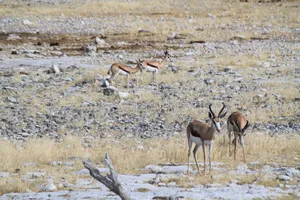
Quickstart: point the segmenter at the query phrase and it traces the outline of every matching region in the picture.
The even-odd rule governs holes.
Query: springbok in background
[[[114,79],[115,79],[117,75],[126,75],[126,85],[128,88],[129,75],[134,74],[138,72],[140,72],[141,74],[139,79],[141,80],[142,76],[142,71],[143,73],[144,68],[141,60],[135,60],[137,61],[137,65],[135,68],[125,65],[126,64],[116,63],[112,64],[107,74],[112,74],[108,81],[112,84]],[[137,84],[138,86],[138,81],[140,80],[137,80]]]
[[[157,86],[157,77],[158,71],[162,68],[163,68],[167,61],[167,59],[168,57],[171,62],[170,55],[168,52],[168,48],[166,46],[166,51],[164,52],[164,56],[162,61],[161,62],[153,60],[144,60],[143,65],[144,66],[146,70],[144,71],[148,72],[152,72],[153,76],[152,77],[152,83],[155,82]]]
[[[195,143],[195,148],[194,146],[193,153],[194,157],[199,174],[200,172],[196,154],[200,146],[202,145],[204,156],[204,177],[206,174],[206,154],[205,145],[209,145],[209,155],[208,153],[209,161],[209,173],[211,173],[211,153],[213,146],[214,135],[216,131],[220,132],[220,119],[224,117],[226,117],[225,116],[227,112],[223,112],[226,106],[223,102],[223,106],[219,113],[217,117],[214,113],[211,108],[212,104],[209,105],[209,117],[211,121],[211,125],[209,125],[203,122],[197,121],[199,120],[194,120],[189,123],[187,127],[188,150],[188,168],[187,173],[189,176],[190,160],[190,156],[192,144]]]
[[[234,134],[234,141],[233,139],[234,147],[234,160],[236,160],[236,153],[238,138],[239,140],[239,141],[242,146],[244,159],[244,162],[246,162],[246,158],[245,154],[244,143],[245,130],[249,127],[249,123],[246,119],[246,118],[242,113],[238,112],[233,112],[228,118],[227,122],[227,126],[229,139],[229,152],[231,155],[231,133],[233,130]]]

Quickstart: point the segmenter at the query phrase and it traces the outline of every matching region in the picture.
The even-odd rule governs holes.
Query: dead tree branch
[[[103,184],[113,192],[119,196],[123,200],[130,200],[130,198],[126,192],[125,191],[118,179],[118,176],[115,170],[111,160],[108,154],[107,152],[104,160],[104,164],[109,168],[110,172],[111,173],[106,176],[101,175],[98,169],[92,164],[86,161],[83,161],[83,164],[85,168],[89,170],[91,176]]]

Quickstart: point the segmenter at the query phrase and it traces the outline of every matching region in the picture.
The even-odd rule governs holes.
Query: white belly
[[[192,142],[196,143],[198,145],[202,145],[202,141],[199,137],[195,137],[191,135],[190,134]],[[211,140],[204,140],[204,144],[207,145],[212,145],[213,144],[213,140],[209,141]]]
[[[146,68],[147,73],[148,72],[158,72],[158,69],[154,67],[148,66]]]
[[[129,73],[125,71],[121,70],[120,70],[119,74],[122,75],[128,75]]]

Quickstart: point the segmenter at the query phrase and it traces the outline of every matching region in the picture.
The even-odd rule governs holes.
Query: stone
[[[40,191],[51,192],[55,191],[57,190],[57,186],[53,184],[55,183],[54,182],[52,178],[48,179],[46,183],[42,184],[40,187]]]
[[[7,38],[7,40],[12,40],[10,41],[19,40],[21,39],[21,37],[15,34],[9,34]]]
[[[6,96],[6,101],[12,103],[18,103],[17,99],[13,97],[8,96],[7,98]]]
[[[112,86],[110,86],[103,89],[103,94],[107,96],[111,96],[115,94],[117,91],[118,93],[118,89]]]
[[[24,21],[23,19],[23,24],[26,25],[33,25],[33,22],[32,22],[27,19],[25,19]]]
[[[300,171],[294,168],[290,168],[286,169],[286,170],[285,174],[290,177],[296,176],[300,177]]]
[[[224,72],[228,72],[232,70],[232,66],[226,66],[228,67],[224,67]]]
[[[50,51],[50,54],[53,56],[62,56],[63,54],[63,52],[59,51]]]
[[[32,167],[37,165],[37,163],[35,162],[27,162],[22,165],[25,167]]]
[[[283,181],[287,181],[288,182],[293,181],[293,178],[290,177],[286,175],[279,175],[278,178],[278,180]]]
[[[251,167],[258,168],[260,166],[260,162],[250,162],[249,165]]]
[[[237,35],[235,36],[234,36],[230,39],[233,40],[238,40],[239,41],[246,40],[246,37],[242,35]]]
[[[216,16],[210,13],[208,13],[207,16],[208,17],[211,19],[214,19]]]
[[[177,186],[176,182],[169,182],[167,185],[167,187],[176,187]]]
[[[109,79],[103,78],[105,79],[102,79],[100,87],[108,87],[110,84],[108,80]]]
[[[105,40],[101,39],[97,37],[95,39],[95,44],[98,45],[104,45],[106,43]]]
[[[47,174],[44,172],[26,172],[23,176],[23,178],[34,179],[43,177]]]
[[[129,97],[130,93],[126,92],[118,92],[118,95],[120,99],[127,99]]]
[[[10,175],[8,172],[0,172],[0,178],[8,178]]]
[[[161,182],[157,184],[159,185],[157,186],[162,187],[166,187],[166,183]]]
[[[97,47],[93,44],[89,45],[84,48],[84,51],[85,55],[92,56],[94,56],[95,55],[97,51]]]
[[[129,44],[127,42],[121,41],[119,42],[117,42],[116,45],[120,47],[123,46],[127,46]]]
[[[32,53],[28,53],[24,55],[26,56],[24,57],[31,58],[43,58],[43,56],[41,55],[36,54]]]
[[[162,173],[164,172],[162,167],[155,165],[149,165],[145,167],[145,169],[150,171],[152,173],[157,173],[155,174]]]
[[[205,79],[204,82],[206,85],[210,85],[214,83],[215,81],[212,79]]]
[[[57,65],[52,65],[51,70],[51,72],[56,74],[60,73],[60,70]]]
[[[163,172],[169,174],[185,174],[187,172],[187,168],[189,168],[185,165],[181,165],[183,166],[163,166]],[[190,168],[190,173],[193,173],[191,174],[195,173],[193,169]]]

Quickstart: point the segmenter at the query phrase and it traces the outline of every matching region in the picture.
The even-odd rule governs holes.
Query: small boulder
[[[29,21],[31,20],[26,19],[24,21],[23,19],[23,24],[26,25],[33,25],[33,22]]]
[[[118,95],[120,99],[127,99],[128,98],[130,94],[127,92],[118,92]]]
[[[15,34],[9,34],[7,38],[7,40],[13,41],[14,40],[20,40],[21,38],[21,37]]]
[[[169,182],[167,185],[167,187],[176,187],[177,186],[176,182]]]
[[[105,40],[101,39],[97,37],[95,39],[95,44],[98,45],[104,45],[106,43]]]
[[[286,175],[280,175],[276,178],[281,181],[289,181],[287,182],[293,181],[293,178],[290,177]]]
[[[115,92],[118,92],[118,89],[112,86],[109,86],[103,89],[103,94],[107,96],[111,96],[117,93]]]
[[[56,74],[60,73],[60,70],[57,65],[52,65],[51,70],[51,72]]]
[[[164,169],[162,167],[155,165],[149,165],[145,167],[145,169],[150,171],[152,173],[157,173],[155,174],[162,173],[163,173]]]
[[[47,180],[47,182],[41,185],[40,190],[41,191],[49,192],[56,191],[57,189],[56,185],[54,185],[54,182],[52,178],[51,178]]]

